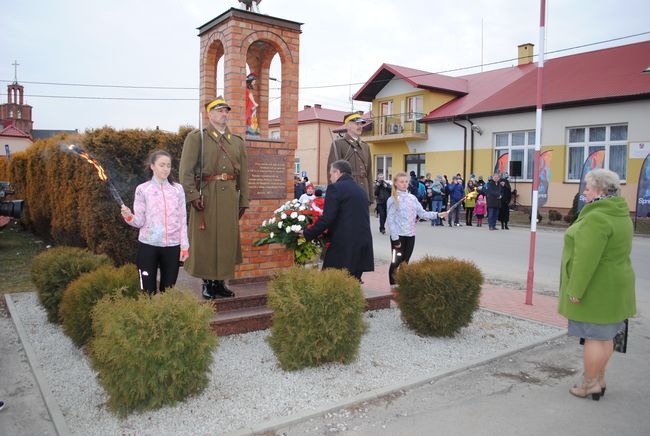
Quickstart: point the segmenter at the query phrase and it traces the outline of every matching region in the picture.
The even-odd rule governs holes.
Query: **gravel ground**
[[[49,323],[34,293],[12,294],[17,311],[15,315],[23,324],[51,391],[61,410],[72,433],[82,435],[125,434],[161,434],[196,435],[222,433],[249,427],[264,421],[320,409],[371,391],[432,376],[442,371],[460,367],[483,358],[530,344],[559,333],[561,329],[516,319],[482,310],[476,313],[473,322],[452,339],[427,338],[418,336],[404,326],[400,319],[399,309],[388,309],[365,313],[368,330],[362,340],[358,359],[350,365],[331,364],[319,368],[290,372],[281,371],[270,347],[266,344],[267,331],[223,337],[214,354],[210,383],[203,393],[176,406],[119,419],[105,408],[107,396],[97,381],[86,357],[64,334],[60,327]]]

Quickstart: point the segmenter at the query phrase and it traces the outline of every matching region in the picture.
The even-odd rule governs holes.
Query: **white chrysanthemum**
[[[298,217],[298,213],[294,211],[295,212],[292,212],[290,216],[292,219],[296,219]]]
[[[299,203],[299,200],[294,198],[294,199],[290,202],[294,204]]]
[[[279,221],[277,225],[279,226],[277,227],[281,229],[283,225],[283,221]]]
[[[303,228],[300,225],[296,224],[291,226],[292,231],[298,233]]]
[[[292,226],[287,226],[285,230],[286,230],[286,233],[291,233],[292,229]]]
[[[262,222],[262,226],[266,226],[267,224],[267,220],[265,220]]]
[[[274,238],[275,235],[274,232],[270,232],[270,238]]]
[[[304,222],[306,218],[304,215],[300,215],[299,217],[298,215],[298,221],[300,222]]]
[[[307,208],[303,205],[299,207],[299,210],[302,211],[306,210]]]
[[[286,213],[282,213],[280,217],[281,217],[282,220],[285,220],[287,217]]]

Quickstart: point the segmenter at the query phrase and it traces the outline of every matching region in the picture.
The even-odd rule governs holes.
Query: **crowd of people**
[[[472,174],[466,184],[459,173],[450,180],[447,175],[438,175],[433,179],[430,172],[423,176],[417,177],[415,171],[411,171],[407,176],[407,191],[414,196],[426,212],[442,212],[450,210],[451,214],[449,218],[438,216],[430,220],[432,226],[442,226],[445,219],[450,227],[475,226],[482,227],[483,219],[487,217],[489,230],[497,230],[497,220],[500,224],[501,229],[509,230],[510,210],[512,201],[516,193],[512,190],[507,173],[495,173],[484,181],[483,176],[476,177]],[[380,222],[379,230],[384,235],[387,210],[386,205],[392,189],[391,183],[385,180],[383,173],[378,173],[375,183],[374,195],[376,200],[376,212]],[[464,215],[464,224],[460,223]]]

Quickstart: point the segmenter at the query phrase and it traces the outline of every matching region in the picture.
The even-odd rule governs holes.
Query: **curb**
[[[499,359],[536,347],[565,336],[566,330],[550,335],[530,344],[518,348],[496,353],[474,361],[460,367],[440,371],[429,376],[414,379],[395,385],[381,388],[324,406],[318,409],[302,412],[286,417],[268,420],[249,427],[225,433],[224,436],[238,436],[262,434],[272,434],[284,427],[300,423],[319,416],[345,408],[349,408],[361,403],[378,399],[402,391],[409,390],[464,371],[478,367]],[[536,322],[540,324],[547,325],[536,321],[520,318],[527,321]]]
[[[14,304],[10,294],[5,294],[5,299],[10,316],[16,328],[18,336],[25,352],[30,367],[35,379],[37,385],[56,431],[59,436],[67,436],[71,434],[64,417],[48,386],[45,375],[37,364],[36,355],[27,339],[27,335],[21,321],[15,314],[16,312]]]

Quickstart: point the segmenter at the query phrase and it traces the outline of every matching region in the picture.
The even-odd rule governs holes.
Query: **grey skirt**
[[[612,340],[616,335],[618,331],[624,329],[625,321],[609,324],[597,324],[577,321],[569,320],[568,323],[568,335],[593,340]]]

